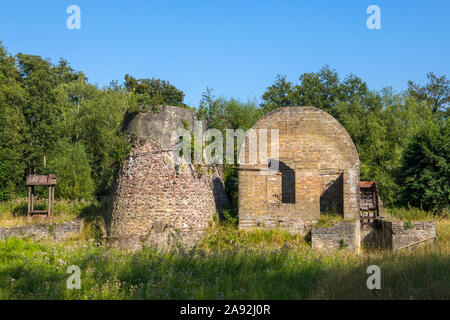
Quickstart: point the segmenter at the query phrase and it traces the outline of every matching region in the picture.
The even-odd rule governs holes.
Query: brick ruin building
[[[239,228],[247,230],[254,228],[278,228],[294,233],[305,234],[311,230],[311,244],[314,249],[330,250],[344,247],[358,252],[362,243],[366,247],[397,249],[407,248],[432,240],[436,235],[434,222],[418,222],[407,225],[399,221],[386,220],[380,217],[380,200],[375,182],[360,182],[359,159],[354,143],[344,128],[328,113],[314,107],[283,107],[266,114],[252,128],[256,130],[267,129],[267,158],[258,157],[255,165],[241,162],[249,157],[248,136],[245,141],[238,172],[238,192]],[[173,143],[170,138],[172,130],[186,127],[192,130],[195,119],[195,111],[169,106],[158,112],[149,111],[128,116],[125,122],[125,129],[134,142],[128,158],[124,163],[117,177],[107,230],[111,244],[120,248],[139,249],[143,244],[166,248],[179,243],[190,245],[197,243],[201,239],[213,218],[214,214],[229,204],[225,192],[220,168],[198,166],[191,164],[176,165],[173,160]],[[338,213],[345,219],[327,228],[314,227],[320,216],[328,212]],[[271,129],[278,129],[278,159],[271,158]],[[277,170],[268,170],[272,161],[277,161]]]
[[[219,168],[208,168],[196,166],[192,164],[175,165],[173,160],[171,134],[172,130],[188,126],[192,131],[192,125],[195,119],[194,111],[177,107],[167,106],[158,112],[148,111],[140,114],[128,115],[124,125],[127,132],[135,141],[128,158],[124,163],[119,173],[114,192],[111,219],[109,230],[109,240],[113,245],[132,249],[138,249],[143,245],[155,245],[161,248],[181,243],[190,245],[198,241],[204,233],[215,212],[221,209],[228,202],[225,192]]]
[[[359,167],[360,163],[357,151],[352,140],[344,128],[329,114],[319,109],[311,107],[283,107],[266,114],[252,128],[256,130],[267,129],[267,145],[268,161],[258,159],[257,164],[240,164],[238,180],[239,188],[239,226],[242,230],[258,226],[268,228],[276,227],[297,233],[303,233],[313,224],[318,221],[320,214],[332,211],[340,214],[347,219],[358,219],[360,211]],[[277,171],[268,170],[271,146],[271,129],[279,129],[279,167]],[[240,155],[248,160],[248,138],[245,143],[245,152]]]
[[[250,165],[249,150],[249,137],[246,138],[241,156],[238,176],[239,192],[239,225],[240,229],[263,228],[278,228],[294,233],[305,234],[310,231],[312,248],[326,251],[344,248],[359,252],[361,245],[367,248],[380,248],[394,250],[413,247],[434,240],[436,236],[435,222],[415,222],[406,224],[396,219],[381,217],[381,201],[375,181],[360,181],[360,164],[357,150],[352,140],[344,128],[329,114],[319,109],[311,107],[283,107],[266,114],[252,127],[257,131],[262,128],[267,134],[267,146],[262,148],[267,151],[267,159],[258,155],[256,163]],[[345,219],[325,228],[318,228],[314,226],[321,214],[332,213],[340,214]],[[271,170],[271,155],[272,129],[278,129],[278,170]],[[262,150],[259,133],[256,150]]]

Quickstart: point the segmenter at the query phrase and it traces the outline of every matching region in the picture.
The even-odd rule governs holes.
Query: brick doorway
[[[320,214],[326,214],[333,213],[343,215],[343,173],[333,173],[329,172],[320,174],[320,182],[321,186],[320,193]]]

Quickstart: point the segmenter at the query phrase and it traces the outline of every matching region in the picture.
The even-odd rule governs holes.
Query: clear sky
[[[396,90],[404,90],[409,79],[423,84],[429,71],[450,76],[450,0],[421,1],[409,0],[329,0],[281,0],[275,1],[253,0],[186,0],[182,1],[150,0],[109,1],[101,0],[14,0],[2,0],[0,8],[0,37],[9,51],[15,54],[19,52],[42,55],[57,63],[60,57],[67,59],[76,70],[82,70],[91,82],[101,87],[109,84],[112,79],[122,83],[126,72],[138,78],[155,77],[168,80],[186,94],[185,103],[197,107],[202,92],[209,86],[217,96],[235,97],[244,100],[259,99],[267,87],[273,83],[277,74],[286,75],[290,81],[296,82],[301,73],[318,71],[321,66],[328,64],[343,76],[351,72],[361,77],[373,90],[392,85]],[[67,7],[74,4],[81,8],[81,30],[70,30],[66,27]],[[381,30],[369,30],[366,25],[368,5],[377,4],[381,10]]]

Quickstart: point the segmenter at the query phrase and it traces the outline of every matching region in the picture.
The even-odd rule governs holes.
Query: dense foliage
[[[158,111],[160,107],[166,105],[184,107],[188,107],[183,103],[184,93],[172,85],[167,81],[153,78],[151,79],[136,79],[126,73],[124,86],[129,95],[130,107],[129,111],[135,113],[146,111],[149,105],[154,111]]]
[[[182,105],[184,94],[168,83],[159,79],[145,80],[137,80],[127,75],[123,87],[114,82],[107,88],[100,89],[89,83],[83,73],[73,70],[66,60],[61,60],[56,65],[38,56],[19,53],[15,57],[8,53],[4,46],[0,42],[0,201],[25,195],[24,181],[27,174],[32,173],[41,174],[54,173],[60,178],[56,192],[57,197],[69,199],[87,199],[104,195],[109,193],[114,180],[115,173],[128,152],[129,146],[122,129],[122,123],[126,112],[135,110],[141,102],[148,103],[158,101],[163,104]]]
[[[89,158],[86,152],[83,144],[79,142],[71,143],[66,140],[59,140],[55,153],[50,159],[48,165],[48,171],[55,174],[58,178],[58,187],[55,189],[56,197],[70,200],[74,200],[75,196],[77,198],[89,199],[93,197],[94,191],[94,183],[91,172],[91,167],[89,162]]]
[[[88,83],[84,73],[73,70],[65,59],[55,64],[38,56],[22,54],[11,56],[0,42],[0,201],[24,195],[24,180],[27,173],[55,173],[62,179],[56,195],[61,198],[74,199],[98,197],[109,193],[117,170],[129,150],[129,145],[121,129],[125,114],[145,111],[149,106],[156,111],[164,105],[187,107],[183,102],[184,94],[170,83],[159,79],[136,79],[126,74],[123,86],[113,81],[109,87],[100,89]],[[450,82],[444,75],[427,74],[428,83],[422,85],[410,81],[406,92],[394,92],[390,87],[379,91],[370,90],[363,80],[351,74],[341,79],[335,70],[325,66],[317,72],[300,74],[298,83],[293,83],[279,75],[263,94],[261,104],[214,96],[211,89],[207,89],[197,109],[198,118],[205,120],[208,128],[248,130],[264,114],[282,106],[309,105],[325,110],[335,117],[347,130],[357,147],[361,162],[361,180],[377,180],[383,202],[387,205],[414,206],[436,211],[448,210],[449,204],[449,160],[448,107],[450,100]],[[225,183],[236,214],[237,196],[237,172],[234,164],[225,164]]]
[[[402,192],[403,200],[413,206],[435,211],[444,209],[449,206],[450,198],[450,124],[448,120],[437,123],[429,123],[417,132],[405,150],[400,174],[403,182],[402,187]]]

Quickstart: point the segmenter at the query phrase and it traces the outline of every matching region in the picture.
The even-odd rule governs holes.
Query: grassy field
[[[364,252],[359,255],[345,251],[339,251],[327,254],[312,251],[305,238],[279,231],[240,231],[232,226],[215,226],[197,247],[191,250],[180,248],[176,251],[164,252],[149,248],[133,253],[121,252],[102,246],[95,245],[88,241],[70,241],[63,243],[38,243],[27,240],[11,239],[0,242],[0,299],[450,299],[450,219],[439,219],[437,223],[439,239],[435,243],[412,250],[393,253],[384,251]],[[370,290],[366,288],[367,267],[373,264],[380,266],[382,274],[382,290]],[[69,265],[78,265],[82,270],[80,291],[66,289],[66,281],[69,276],[66,272]]]
[[[12,200],[0,202],[0,226],[13,226],[24,225],[34,223],[27,218],[27,198],[20,198]],[[80,216],[98,202],[94,201],[77,201],[55,200],[55,218],[50,222],[54,222],[58,223],[73,220]],[[35,205],[35,209],[40,210],[47,210],[47,199],[40,199]]]

